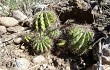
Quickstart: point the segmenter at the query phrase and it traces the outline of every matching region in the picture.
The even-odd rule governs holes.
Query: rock
[[[6,27],[4,26],[0,26],[0,35],[1,35],[7,32]]]
[[[53,62],[51,58],[49,60],[48,58],[48,63],[52,64],[51,63]]]
[[[12,12],[12,16],[20,22],[23,22],[26,18],[27,20],[27,16],[25,15],[20,11],[18,10],[16,10]]]
[[[13,26],[18,25],[18,21],[14,18],[10,17],[0,17],[0,24],[4,26],[9,27]]]
[[[33,8],[32,6],[33,14],[35,14],[40,11],[44,9],[48,8],[48,5],[42,4],[39,4],[35,5]]]
[[[48,64],[44,64],[42,65],[44,69],[47,68]]]
[[[4,46],[1,39],[0,40],[0,47],[3,47]]]
[[[23,39],[20,37],[19,38],[15,38],[14,41],[15,44],[20,44],[21,43]]]
[[[65,70],[71,70],[70,67],[71,66],[67,66]]]
[[[8,27],[7,30],[8,32],[13,33],[21,33],[26,29],[23,27],[19,26],[15,26],[13,27]]]
[[[45,62],[47,60],[43,57],[45,56],[40,55],[38,56],[34,58],[33,58],[32,62],[34,63],[38,63]]]
[[[25,45],[24,47],[22,44],[20,48],[23,50],[25,49]]]
[[[48,70],[56,70],[54,66],[51,66],[49,65],[47,66]]]
[[[10,44],[14,41],[12,40],[18,36],[15,34],[10,34],[8,35],[3,35],[1,39],[2,42],[6,45]]]
[[[30,63],[27,59],[23,58],[20,58],[16,59],[16,64],[14,70],[28,70],[29,64],[30,66]]]

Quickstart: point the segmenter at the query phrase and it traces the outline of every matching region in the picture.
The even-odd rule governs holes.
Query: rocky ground
[[[19,10],[14,10],[16,11],[13,11],[11,16],[7,17],[2,16],[4,15],[0,15],[0,70],[96,70],[98,66],[97,63],[98,60],[97,57],[96,53],[92,53],[97,51],[96,48],[89,51],[87,55],[79,56],[72,54],[66,50],[65,49],[62,53],[61,50],[54,51],[56,50],[52,50],[48,52],[40,54],[37,54],[33,53],[34,51],[26,46],[24,42],[24,36],[27,34],[31,33],[31,29],[30,28],[33,23],[33,17],[29,17],[23,13]],[[59,2],[58,4],[54,3],[49,4],[49,8],[53,8],[54,12],[55,10],[58,16],[60,13],[59,19],[61,22],[61,24],[72,23],[74,22],[68,21],[66,20],[70,19],[74,19],[77,23],[81,23],[82,24],[86,22],[87,23],[89,23],[89,25],[93,25],[95,28],[93,29],[98,29],[98,31],[97,33],[103,36],[107,35],[109,36],[110,24],[109,26],[110,20],[110,2],[106,0],[106,1],[103,6],[104,8],[105,6],[105,10],[100,9],[100,10],[98,8],[98,4],[97,6],[96,4],[94,8],[91,7],[90,9],[89,4],[89,3],[85,1],[78,1],[77,3],[79,7],[76,7],[76,3],[73,2],[71,2],[75,0],[69,0],[71,1]],[[103,52],[103,62],[102,60],[103,65],[104,66],[102,66],[104,70],[110,70],[110,49],[108,44],[110,43],[110,40],[108,36],[107,41],[104,45]],[[35,13],[36,12],[37,12],[39,6],[35,5],[37,6],[33,8]],[[96,17],[94,18],[93,19],[93,14]],[[98,18],[95,22],[93,21],[97,18]],[[103,13],[103,15],[99,15]],[[97,10],[99,10],[99,11],[98,13]],[[88,10],[91,9],[92,8],[92,10]],[[94,4],[94,2],[92,3]],[[45,6],[44,4],[43,6]],[[95,23],[97,24],[94,24]],[[93,51],[94,50],[96,51]]]

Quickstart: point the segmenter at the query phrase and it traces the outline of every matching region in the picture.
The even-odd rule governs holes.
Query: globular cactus
[[[61,34],[61,31],[58,29],[54,29],[50,28],[48,31],[48,34],[50,38],[54,39],[58,38]]]
[[[52,44],[52,40],[47,36],[36,36],[33,40],[32,45],[33,49],[35,49],[37,51],[44,52],[45,51],[49,51],[47,50],[51,49]]]
[[[52,40],[47,36],[42,35],[42,37],[39,33],[36,37],[35,35],[34,38],[29,36],[25,36],[25,39],[27,43],[31,43],[30,44],[35,51],[40,52],[44,52],[50,50],[52,45]]]
[[[54,25],[57,20],[57,18],[56,14],[52,11],[41,11],[37,13],[36,12],[35,18],[36,30],[39,31],[44,31],[49,27],[52,25]]]
[[[71,44],[69,48],[70,48],[71,52],[77,54],[81,55],[85,53],[87,53],[88,50],[92,48],[92,46],[90,44],[90,40],[92,40],[93,36],[93,32],[88,30],[88,31],[82,28],[76,27],[72,29],[69,31],[70,36],[70,40]]]

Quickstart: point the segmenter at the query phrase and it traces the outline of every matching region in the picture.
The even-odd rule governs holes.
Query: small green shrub
[[[90,45],[90,41],[93,37],[93,32],[92,31],[88,31],[83,28],[76,27],[72,29],[69,31],[70,36],[70,40],[71,44],[70,47],[69,47],[72,53],[79,54],[81,55],[85,53],[91,48],[93,47]]]

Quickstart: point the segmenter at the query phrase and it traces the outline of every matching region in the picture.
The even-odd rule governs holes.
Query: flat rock
[[[0,35],[1,35],[7,32],[6,27],[4,26],[0,26]]]
[[[25,28],[20,26],[16,26],[12,27],[8,27],[7,30],[8,32],[13,33],[22,33],[23,30],[25,30]]]
[[[27,16],[23,14],[20,10],[16,10],[12,12],[12,16],[20,22],[23,22],[27,17]]]
[[[14,18],[10,17],[0,17],[0,25],[7,26],[5,27],[9,27],[13,26],[18,25],[18,21]]]
[[[40,55],[32,59],[33,64],[34,63],[38,63],[45,62],[46,61],[44,57],[45,56]]]
[[[16,64],[14,70],[28,70],[28,68],[30,64],[30,63],[27,59],[23,58],[19,58],[16,60]]]

